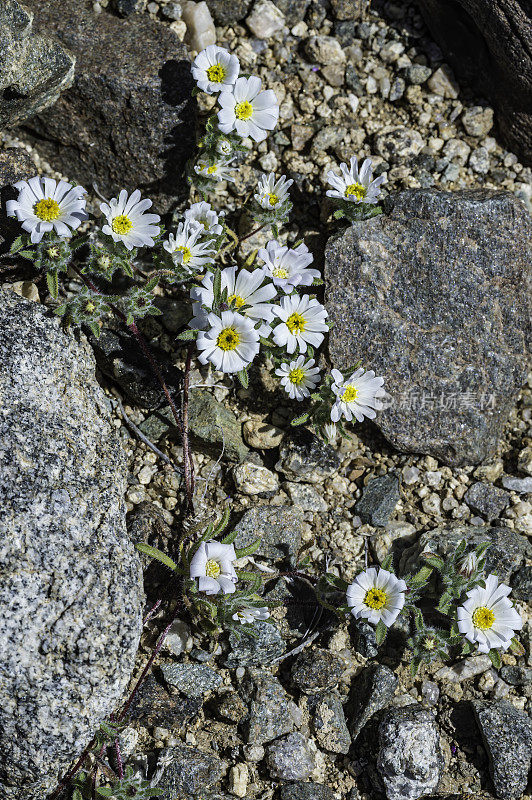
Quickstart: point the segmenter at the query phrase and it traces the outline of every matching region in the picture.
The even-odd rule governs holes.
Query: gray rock
[[[126,17],[133,13],[139,13],[145,11],[147,4],[147,0],[112,0],[112,6],[120,16]]]
[[[347,754],[351,744],[351,737],[347,726],[342,703],[342,699],[338,691],[334,690],[309,697],[309,704],[312,711],[312,727],[317,740],[320,746],[329,752]]]
[[[488,483],[475,482],[468,490],[464,496],[464,500],[474,512],[478,514],[488,521],[498,518],[503,510],[507,507],[510,501],[510,497],[508,493],[503,490]]]
[[[493,452],[526,374],[527,345],[530,335],[531,220],[523,205],[511,194],[484,191],[444,192],[433,190],[408,190],[385,199],[385,215],[353,225],[329,240],[326,250],[326,303],[333,326],[330,336],[330,353],[338,369],[359,359],[386,379],[385,387],[392,397],[391,406],[378,414],[377,424],[394,446],[403,451],[428,453],[453,465],[478,463]]]
[[[216,754],[193,747],[179,746],[165,751],[165,758],[171,759],[157,788],[161,788],[161,796],[166,797],[174,797],[188,794],[195,796],[202,794],[220,780],[226,769],[226,764]]]
[[[506,583],[510,581],[513,574],[524,562],[531,550],[527,539],[511,529],[502,527],[459,525],[450,525],[436,528],[423,534],[417,543],[405,550],[401,558],[401,572],[421,566],[420,554],[424,552],[431,552],[444,557],[454,552],[459,542],[465,538],[469,549],[473,549],[483,542],[490,542],[490,546],[487,552],[486,565],[486,573],[493,573]]]
[[[493,126],[493,111],[490,107],[473,106],[466,109],[462,115],[461,120],[465,130],[470,135],[476,137],[484,137],[489,133]]]
[[[253,0],[233,0],[229,3],[225,0],[207,0],[207,5],[216,24],[222,26],[229,25],[238,22],[246,17]]]
[[[300,733],[295,732],[282,737],[270,744],[267,749],[267,762],[271,777],[286,780],[305,780],[315,768],[315,758],[307,739]]]
[[[134,699],[129,711],[130,719],[138,721],[143,727],[162,727],[179,731],[187,726],[196,719],[202,706],[202,701],[199,697],[185,698],[171,695],[164,687],[159,684],[153,675],[149,675],[142,684]]]
[[[364,668],[351,687],[350,695],[352,699],[348,713],[348,722],[353,740],[355,740],[367,722],[374,714],[387,706],[398,684],[398,678],[388,667],[378,664],[374,664]]]
[[[408,68],[406,74],[409,83],[415,85],[421,85],[426,82],[433,72],[429,67],[415,63]]]
[[[520,478],[509,476],[502,476],[501,482],[506,489],[520,493],[532,493],[532,477]]]
[[[275,469],[284,474],[288,480],[297,482],[320,483],[326,478],[334,474],[340,466],[340,458],[337,452],[329,445],[303,427],[299,427],[294,430],[292,434],[283,441],[280,448],[280,457]]]
[[[532,722],[526,713],[519,711],[507,701],[487,701],[473,700],[472,705],[476,720],[489,757],[490,773],[494,784],[496,795],[501,798],[520,798],[525,791],[532,758]]]
[[[58,321],[35,303],[27,302],[10,291],[0,294],[0,493],[3,505],[0,515],[0,676],[0,795],[8,800],[44,795],[56,785],[57,778],[90,739],[101,721],[111,712],[128,684],[141,632],[142,582],[139,559],[126,533],[124,496],[127,473],[125,454],[118,441],[105,397],[94,377],[94,360],[89,347],[62,332]]]
[[[345,663],[341,657],[327,650],[316,648],[303,650],[297,657],[292,667],[291,676],[293,683],[304,693],[311,694],[324,689],[330,689],[337,685],[345,670]]]
[[[443,772],[444,761],[440,747],[440,738],[433,714],[417,705],[410,705],[406,707],[392,709],[386,712],[379,726],[379,738],[380,744],[377,762],[377,768],[385,789],[387,800],[414,800],[436,789]]]
[[[378,654],[378,649],[376,642],[375,627],[370,624],[364,619],[355,619],[351,617],[349,620],[350,627],[353,634],[354,646],[357,652],[365,658],[375,658]]]
[[[252,744],[261,745],[293,731],[295,722],[294,713],[297,709],[294,703],[290,701],[279,681],[268,673],[261,670],[250,670],[249,687],[244,686],[245,699],[250,703],[249,719],[246,726],[247,741]]]
[[[71,85],[74,77],[75,58],[55,40],[45,35],[36,35],[32,31],[33,13],[27,7],[27,3],[21,4],[15,0],[4,0],[0,6],[0,90],[2,94],[2,102],[0,106],[0,127],[10,127],[21,123],[54,103],[62,91]]]
[[[183,694],[188,697],[199,697],[218,688],[223,683],[221,675],[209,666],[202,664],[162,664],[160,669],[166,683],[176,688]]]
[[[184,166],[194,147],[194,106],[191,96],[193,82],[185,46],[168,26],[163,26],[145,14],[137,14],[121,19],[108,13],[95,14],[91,7],[73,0],[24,0],[35,14],[34,29],[40,31],[49,31],[75,55],[77,63],[74,85],[63,93],[53,108],[34,117],[28,127],[31,137],[40,153],[58,169],[88,187],[95,181],[104,196],[114,197],[122,187],[130,191],[137,188],[152,199],[157,211],[166,213],[187,190],[183,175]],[[117,68],[116,53],[120,53],[120,67]]]
[[[334,800],[335,795],[332,789],[325,785],[308,782],[297,781],[292,783],[283,784],[280,789],[280,800]]]
[[[37,174],[37,169],[32,159],[24,149],[12,147],[0,151],[0,202],[2,209],[5,209],[6,201],[17,198],[18,192],[12,185],[20,180],[26,180]],[[0,216],[0,253],[8,250],[12,242],[21,232],[20,224],[17,220],[6,217],[3,212]],[[4,265],[0,261],[0,275]]]
[[[363,16],[369,5],[369,0],[331,0],[331,8],[336,19],[345,20],[357,19]]]
[[[394,164],[403,163],[418,155],[421,151],[424,145],[423,139],[420,133],[414,129],[399,126],[399,127],[378,135],[375,141],[375,151],[387,161]]]
[[[258,506],[245,512],[242,518],[236,527],[237,534],[234,545],[239,548],[246,547],[258,538],[262,539],[256,554],[272,560],[288,559],[291,563],[295,563],[301,544],[301,539],[303,531],[303,518],[300,508],[289,506]]]
[[[516,599],[522,600],[529,602],[532,595],[532,566],[523,566],[517,571],[513,577],[512,582],[513,593]]]
[[[189,429],[193,445],[198,449],[202,449],[211,454],[218,456],[223,451],[226,458],[237,461],[241,460],[250,452],[242,440],[241,425],[233,412],[220,402],[207,390],[191,391],[189,406]],[[170,410],[166,408],[161,408],[148,416],[139,426],[142,432],[151,440],[156,441],[167,436],[173,437],[178,435],[174,418]]]
[[[311,0],[276,0],[275,4],[282,13],[284,14],[287,26],[291,27],[304,18],[306,12]],[[308,27],[313,27],[311,23]]]
[[[154,375],[149,363],[140,350],[133,336],[124,330],[104,328],[98,339],[90,335],[89,340],[93,348],[98,366],[105,375],[117,383],[124,392],[130,402],[148,409],[155,409],[167,404],[165,395]],[[178,399],[182,384],[183,373],[172,364],[166,353],[150,344],[150,348],[155,355],[172,396]]]
[[[501,678],[507,683],[513,686],[527,686],[532,685],[532,667],[525,667],[512,665],[514,666],[503,666],[500,671]]]
[[[276,658],[285,652],[286,645],[278,629],[275,625],[265,621],[256,621],[254,625],[255,636],[243,633],[238,640],[234,633],[230,633],[229,640],[232,650],[226,659],[225,666],[231,668],[242,666],[256,666],[270,663],[272,659]]]
[[[355,506],[356,512],[363,521],[375,526],[384,527],[388,522],[393,513],[400,498],[399,479],[394,473],[370,479],[363,489],[362,496]]]

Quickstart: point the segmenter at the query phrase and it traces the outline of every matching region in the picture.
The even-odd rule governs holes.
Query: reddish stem
[[[239,244],[251,237],[259,232],[265,227],[267,223],[265,223],[249,233],[243,237],[239,239]]]

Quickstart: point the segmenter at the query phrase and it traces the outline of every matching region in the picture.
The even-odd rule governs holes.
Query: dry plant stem
[[[178,599],[169,623],[160,636],[157,643],[148,660],[139,678],[120,712],[115,718],[117,722],[121,722],[126,715],[136,695],[153,664],[157,656],[172,625],[177,618],[182,605],[181,601]],[[181,595],[182,587],[180,587],[179,595]]]
[[[194,514],[193,496],[194,494],[194,469],[188,432],[189,431],[188,420],[189,403],[190,375],[194,345],[191,343],[188,347],[185,368],[183,387],[182,408],[182,424],[183,456],[185,475],[185,484],[187,488],[187,513]]]
[[[253,230],[252,231],[241,238],[240,237],[239,243],[241,243],[259,232],[269,223],[264,223],[264,224],[257,228]]]
[[[183,442],[185,487],[187,499],[187,511],[193,512],[193,478],[188,437],[188,431],[183,424],[182,418],[165,381],[160,368],[147,343],[134,322],[130,325],[126,325],[126,317],[117,307],[111,304],[111,308],[115,314],[126,326],[135,337],[164,393],[175,420]],[[73,270],[86,286],[96,293],[101,294],[97,286],[75,267],[71,266]],[[187,356],[188,374],[190,373],[190,364]],[[187,381],[187,370],[185,370],[185,381]]]

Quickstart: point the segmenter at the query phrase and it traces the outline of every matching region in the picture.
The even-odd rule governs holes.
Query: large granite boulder
[[[497,109],[497,120],[500,132],[509,147],[517,153],[525,164],[532,165],[532,12],[529,0],[421,0],[417,0],[428,27],[458,75],[472,86],[480,96],[488,98]]]
[[[143,15],[134,14],[124,20],[105,12],[95,15],[89,3],[80,3],[76,0],[26,0],[35,14],[34,29],[51,31],[75,55],[77,62],[74,84],[51,109],[33,118],[27,129],[37,148],[54,167],[88,187],[95,181],[105,196],[115,196],[120,188],[139,189],[153,200],[157,211],[166,212],[186,189],[183,172],[194,143],[194,105],[191,94],[193,83],[185,47],[171,29]]]
[[[10,291],[0,291],[0,497],[0,726],[0,796],[5,800],[41,800],[53,788],[71,760],[81,752],[102,720],[112,711],[130,679],[141,630],[142,580],[139,559],[126,533],[124,495],[128,470],[104,396],[94,377],[94,361],[90,348],[62,332],[58,320],[47,314],[39,304],[23,300]]]
[[[73,80],[75,59],[61,44],[46,35],[35,35],[32,31],[33,12],[16,0],[3,0],[0,4],[0,128],[20,124],[35,113],[41,111],[55,102],[62,90],[71,85]]]
[[[330,239],[326,249],[326,304],[333,326],[330,336],[330,351],[334,365],[340,368],[358,360],[385,377],[385,387],[392,397],[390,407],[378,414],[377,423],[388,440],[401,451],[427,453],[452,465],[479,463],[492,453],[526,376],[527,355],[531,334],[531,265],[532,223],[525,207],[512,195],[504,192],[472,191],[449,193],[432,190],[408,190],[385,199],[383,215],[353,225]]]

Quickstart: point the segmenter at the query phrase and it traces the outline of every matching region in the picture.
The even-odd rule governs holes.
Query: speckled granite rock
[[[472,704],[476,719],[489,757],[490,771],[493,780],[496,796],[502,798],[520,798],[525,791],[532,758],[532,722],[526,713],[519,711],[506,701],[488,701],[474,700]]]
[[[179,746],[174,748],[166,750],[164,754],[169,763],[158,786],[161,790],[161,797],[170,798],[189,794],[193,796],[203,795],[204,791],[214,785],[222,776],[226,768],[226,764],[215,754],[198,748],[185,746]]]
[[[461,540],[465,538],[469,550],[484,542],[491,542],[486,555],[486,571],[495,573],[502,581],[509,583],[513,575],[532,553],[532,548],[526,537],[509,528],[492,526],[454,525],[450,524],[433,529],[424,533],[416,543],[403,552],[399,569],[402,574],[421,565],[420,554],[426,551],[445,557],[453,553]]]
[[[386,378],[386,389],[392,396],[392,405],[378,415],[377,423],[392,444],[402,451],[428,453],[452,465],[477,463],[492,453],[526,374],[527,344],[531,337],[530,300],[532,225],[528,212],[512,194],[482,191],[446,193],[433,190],[410,190],[386,198],[384,215],[356,224],[329,240],[326,251],[327,306],[333,326],[330,336],[330,352],[337,368],[362,358],[364,364]]]
[[[0,795],[6,800],[26,800],[44,797],[54,786],[58,776],[91,738],[95,728],[113,709],[130,678],[141,630],[142,588],[139,559],[126,534],[124,501],[127,467],[103,395],[94,377],[94,361],[90,348],[60,331],[59,321],[46,314],[40,306],[3,291],[0,306],[0,472],[0,572]]]
[[[0,127],[7,127],[17,125],[51,105],[56,101],[62,91],[73,83],[75,58],[55,40],[48,37],[45,30],[42,36],[32,33],[32,23],[33,15],[26,3],[22,5],[15,0],[4,0],[0,5],[0,91],[2,95],[0,106]]]
[[[440,739],[433,714],[416,704],[405,707],[390,709],[385,714],[379,725],[379,735],[380,745],[377,766],[379,774],[385,788],[387,800],[414,800],[435,790],[443,773],[444,761],[440,746]]]
[[[95,14],[89,4],[81,4],[76,0],[25,0],[35,14],[34,29],[52,32],[77,58],[75,82],[51,110],[38,115],[29,124],[36,148],[58,169],[87,186],[95,180],[104,196],[115,196],[122,187],[131,190],[138,188],[153,200],[157,211],[167,211],[185,190],[183,169],[193,147],[194,127],[194,105],[191,98],[192,80],[186,49],[173,31],[142,14],[134,14],[123,20],[106,12]]]

